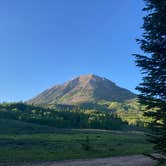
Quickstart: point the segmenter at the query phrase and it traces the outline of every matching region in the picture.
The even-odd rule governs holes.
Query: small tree
[[[152,133],[149,140],[155,144],[154,148],[163,154],[166,154],[166,0],[144,0],[147,6],[142,10],[147,11],[147,15],[144,18],[144,22],[143,27],[144,31],[142,39],[138,39],[137,41],[140,45],[142,50],[143,50],[145,55],[135,55],[136,61],[137,66],[141,68],[143,76],[142,82],[137,88],[141,93],[139,96],[139,100],[141,104],[145,105],[146,107],[145,115],[153,119],[149,126],[152,128]]]
[[[89,151],[91,149],[90,144],[89,136],[86,136],[86,138],[84,142],[82,143],[81,144],[84,150]]]

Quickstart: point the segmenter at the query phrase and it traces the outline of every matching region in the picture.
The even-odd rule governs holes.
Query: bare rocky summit
[[[94,102],[102,100],[109,101],[118,101],[122,102],[123,101],[132,99],[136,97],[136,95],[128,90],[120,87],[111,81],[105,78],[97,76],[92,74],[87,74],[89,75],[83,75],[75,78],[65,83],[60,85],[56,85],[46,90],[32,99],[27,102],[30,104],[73,104],[89,102]]]

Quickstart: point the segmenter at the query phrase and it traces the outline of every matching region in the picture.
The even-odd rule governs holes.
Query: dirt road
[[[82,160],[84,159],[74,160],[68,160],[60,162],[49,162],[31,163],[0,163],[0,166],[155,166],[156,163],[157,162],[145,156],[141,155],[136,155],[134,156],[118,157],[102,158],[94,159],[90,159]]]

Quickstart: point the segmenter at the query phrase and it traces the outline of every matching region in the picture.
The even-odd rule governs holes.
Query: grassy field
[[[28,161],[51,160],[59,160],[81,158],[92,158],[99,157],[118,156],[138,154],[147,153],[152,153],[152,145],[147,143],[144,134],[121,133],[113,132],[91,131],[80,131],[82,130],[74,131],[70,130],[63,132],[63,130],[56,133],[32,134],[19,134],[15,135],[11,134],[0,134],[0,161]],[[87,151],[85,147],[86,143],[87,137],[88,135],[90,149]]]

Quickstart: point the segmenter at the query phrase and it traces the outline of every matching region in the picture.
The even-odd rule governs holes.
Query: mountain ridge
[[[35,97],[28,101],[27,102],[27,103],[32,104],[74,104],[80,103],[91,102],[102,100],[109,101],[123,101],[132,99],[136,97],[136,95],[130,91],[124,88],[118,87],[115,83],[108,79],[103,77],[98,76],[94,74],[89,74],[85,75],[82,75],[78,77],[72,79],[62,84],[56,85],[44,91]]]

